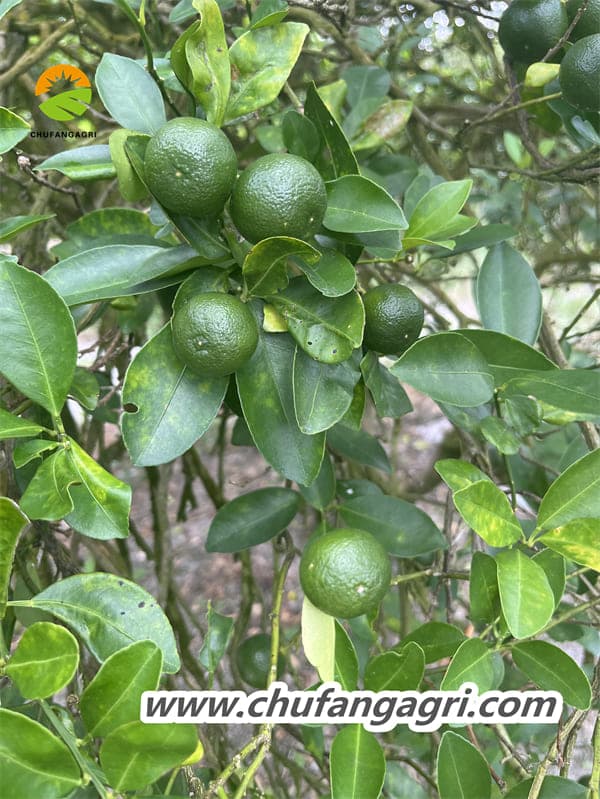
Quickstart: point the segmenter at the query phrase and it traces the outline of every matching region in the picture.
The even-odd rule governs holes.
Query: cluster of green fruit
[[[560,61],[559,81],[564,100],[580,112],[600,112],[600,0],[567,0],[566,4],[558,0],[514,0],[502,16],[499,26],[499,40],[509,60],[527,65],[545,59],[548,53],[555,50],[550,60]],[[576,21],[563,48],[561,43],[570,26]]]

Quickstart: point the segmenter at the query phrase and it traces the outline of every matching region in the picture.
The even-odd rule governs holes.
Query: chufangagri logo
[[[91,82],[82,70],[75,66],[67,64],[59,64],[46,69],[38,78],[35,89],[35,95],[38,97],[45,94],[51,95],[39,105],[40,109],[48,118],[58,121],[69,121],[84,114],[92,97]]]

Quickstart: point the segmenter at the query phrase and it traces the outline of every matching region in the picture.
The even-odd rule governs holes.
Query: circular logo
[[[38,78],[35,89],[36,96],[49,93],[50,97],[40,104],[40,110],[51,119],[59,121],[67,121],[84,114],[92,97],[91,83],[86,75],[78,67],[67,64],[59,64],[46,69]]]

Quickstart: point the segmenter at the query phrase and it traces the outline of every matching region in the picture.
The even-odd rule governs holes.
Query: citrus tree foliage
[[[0,277],[0,608],[0,769],[5,799],[163,795],[376,798],[598,797],[600,731],[596,721],[600,547],[600,377],[592,355],[598,340],[594,191],[600,141],[597,114],[570,106],[560,94],[557,62],[578,16],[550,53],[529,66],[504,60],[496,38],[498,5],[305,3],[181,0],[176,5],[111,2],[32,8],[9,0],[0,3],[2,45]],[[193,725],[144,725],[138,720],[141,694],[158,687],[244,689],[239,649],[250,632],[253,602],[261,603],[262,674],[306,689],[335,678],[345,690],[454,690],[467,680],[483,690],[538,687],[563,693],[562,728],[494,725],[372,734],[359,725],[244,729]],[[234,145],[240,169],[267,153],[289,153],[312,162],[325,182],[328,206],[316,237],[272,236],[251,244],[238,234],[227,211],[209,220],[169,212],[149,195],[143,163],[150,136],[175,116],[198,116],[223,129]],[[312,534],[347,527],[371,533],[390,555],[394,576],[380,608],[356,619],[335,619],[305,600],[301,619],[284,612],[296,589],[290,569]],[[229,292],[248,304],[260,333],[254,354],[230,377],[194,374],[174,352],[170,320],[179,303],[197,292]],[[227,593],[238,601],[236,617],[220,612],[218,601],[193,610],[173,563],[170,494],[178,497],[177,523],[197,505],[196,492],[215,510],[199,560],[217,555]],[[48,65],[68,60],[94,76],[95,98],[86,116],[60,128],[98,132],[94,143],[28,138],[49,123],[33,105],[33,80]],[[364,344],[364,291],[387,282],[410,285],[425,307],[425,329],[401,355],[382,357]],[[423,408],[439,408],[442,436],[427,435],[425,466],[412,417]],[[239,451],[266,476],[259,487],[232,484],[228,464]],[[260,544],[272,559],[271,596],[261,595],[253,572]],[[149,496],[153,529],[142,531],[132,518],[132,489]]]

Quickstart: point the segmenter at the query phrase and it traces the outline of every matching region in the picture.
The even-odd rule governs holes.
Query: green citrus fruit
[[[578,40],[568,51],[561,64],[559,74],[559,81],[564,100],[578,110],[596,112],[600,111],[600,33]]]
[[[418,339],[424,320],[424,312],[422,304],[416,296],[408,287],[398,284],[383,284],[367,291],[363,298],[365,313],[365,323],[364,342],[369,349],[385,354],[400,354]]]
[[[391,576],[390,560],[384,548],[374,536],[365,531],[343,527],[312,539],[304,549],[300,563],[300,580],[306,596],[312,604],[325,613],[342,618],[352,618],[376,610],[389,587]]]
[[[237,173],[237,161],[234,149],[226,135],[218,128],[204,120],[192,118],[177,118],[163,125],[149,141],[145,156],[145,175],[149,190],[168,211],[197,218],[218,216],[231,192]]]
[[[174,349],[180,360],[198,375],[209,377],[223,376],[233,373],[251,357],[258,343],[258,328],[254,317],[248,306],[232,295],[219,292],[198,293],[178,305],[173,315],[171,323]]]
[[[324,182],[314,166],[303,158],[289,154],[271,154],[258,159],[241,173],[233,189],[230,205],[231,216],[237,228],[247,240],[253,243],[272,236],[288,236],[302,239],[316,232],[320,227],[326,210],[327,196]]]
[[[243,641],[236,652],[236,661],[239,673],[243,680],[255,688],[266,688],[270,668],[271,646],[271,636],[261,633],[250,637]],[[278,655],[278,674],[284,670],[285,663],[283,657]]]
[[[570,36],[571,40],[575,41],[584,37],[600,33],[600,0],[589,0],[583,13],[576,25]],[[574,19],[580,7],[583,3],[583,0],[567,0],[567,12],[570,23]]]
[[[568,19],[566,10],[561,0],[514,0],[501,17],[498,32],[500,43],[506,54],[511,61],[529,64],[541,60],[551,48],[555,46],[568,27]]]

